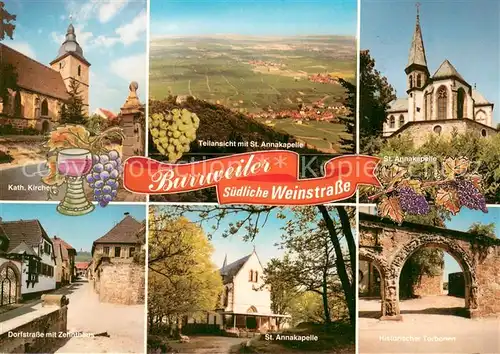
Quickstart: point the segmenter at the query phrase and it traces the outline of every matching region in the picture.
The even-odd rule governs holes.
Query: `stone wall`
[[[417,296],[426,296],[441,295],[443,292],[443,287],[442,274],[435,276],[422,275],[419,282],[415,284],[413,290],[413,294]]]
[[[0,326],[0,352],[5,353],[43,353],[54,352],[54,350],[68,338],[58,338],[60,332],[67,333],[67,310],[68,312],[67,302],[61,306],[52,304],[50,307],[40,307],[29,313],[29,318],[25,321],[20,321],[24,315],[10,320],[20,324],[14,327],[9,327],[9,320],[5,321]]]
[[[145,299],[145,266],[132,262],[115,262],[111,263],[105,263],[100,265],[97,270],[98,274],[94,280],[94,287],[99,296],[101,302],[113,303],[129,305],[139,304],[143,304]]]

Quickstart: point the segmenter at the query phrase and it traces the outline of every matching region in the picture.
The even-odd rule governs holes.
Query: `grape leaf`
[[[49,138],[45,145],[51,151],[68,148],[79,148],[88,149],[90,143],[89,139],[90,137],[90,133],[84,126],[78,125],[64,125],[66,126],[61,126],[54,130],[50,133]]]
[[[415,192],[416,193],[422,195],[424,194],[424,191],[422,189],[422,183],[420,180],[416,180],[406,179],[408,180],[403,180],[399,185],[399,187],[408,187],[414,190]]]
[[[444,169],[445,176],[449,179],[454,179],[455,176],[459,176],[465,174],[469,168],[470,164],[470,161],[466,158],[461,157],[463,158],[461,158],[456,159],[452,158],[448,158],[445,160],[443,165]]]
[[[403,222],[404,213],[400,205],[398,197],[384,197],[378,205],[378,211],[380,216],[384,217],[388,217],[399,224]]]
[[[482,177],[478,175],[471,175],[469,176],[471,181],[478,190],[481,190],[481,185]]]
[[[457,191],[453,189],[446,189],[440,188],[436,193],[435,201],[436,205],[440,206],[451,212],[454,216],[459,212],[461,208]]]
[[[48,175],[43,177],[42,180],[43,183],[50,186],[61,186],[64,182],[65,184],[65,179],[63,175],[58,174],[57,163],[57,155],[54,154],[48,158],[46,165],[50,171]]]
[[[391,187],[402,180],[407,171],[406,169],[396,165],[391,165],[393,166],[385,166],[381,169],[380,178],[381,182],[386,185],[387,185],[387,189]]]

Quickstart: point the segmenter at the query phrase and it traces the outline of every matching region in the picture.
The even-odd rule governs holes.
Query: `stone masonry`
[[[465,286],[465,307],[470,317],[500,316],[500,240],[482,236],[477,236],[464,232],[405,222],[400,226],[387,219],[382,219],[377,216],[360,213],[360,249],[359,254],[360,260],[368,261],[375,265],[381,274],[382,319],[397,320],[401,319],[399,304],[399,277],[403,266],[410,256],[419,249],[425,247],[435,247],[443,250],[450,254],[460,265],[464,274]]]

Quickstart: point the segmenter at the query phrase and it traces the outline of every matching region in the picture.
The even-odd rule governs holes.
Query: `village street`
[[[359,350],[360,354],[369,353],[405,353],[409,354],[418,353],[470,353],[483,354],[500,352],[500,339],[498,335],[500,328],[500,318],[471,319],[454,315],[455,310],[465,304],[463,299],[442,295],[402,301],[400,305],[403,321],[379,321],[377,316],[380,312],[380,300],[370,300],[360,299],[359,304],[360,317],[359,322]]]
[[[106,332],[110,337],[98,336],[93,338],[85,337],[72,337],[55,353],[96,353],[100,352],[129,353],[144,353],[144,305],[126,305],[103,303],[99,302],[98,297],[88,282],[83,281],[72,284],[69,288],[61,289],[60,293],[64,294],[69,298],[67,332],[101,333]]]

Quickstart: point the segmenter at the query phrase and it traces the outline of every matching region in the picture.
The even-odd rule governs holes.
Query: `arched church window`
[[[417,81],[416,86],[420,88],[421,86],[421,74],[417,74]]]
[[[389,127],[392,129],[396,128],[395,127],[395,117],[391,115],[389,119]]]
[[[48,103],[46,99],[45,98],[42,102],[41,107],[41,116],[45,116],[45,117],[49,115],[48,107]]]
[[[413,88],[413,76],[410,75],[409,80],[409,84],[410,88]]]
[[[22,117],[23,114],[22,109],[22,103],[21,94],[19,90],[15,92],[14,103],[14,116],[18,117]]]
[[[446,87],[442,86],[438,89],[437,94],[437,102],[438,114],[437,118],[440,119],[447,119],[447,91]]]
[[[457,118],[464,118],[465,97],[465,92],[463,88],[459,88],[457,94]]]
[[[249,275],[249,282],[252,282],[253,280],[253,270],[250,270]]]
[[[399,127],[402,127],[405,123],[405,119],[403,115],[401,114],[399,117]]]
[[[78,68],[78,76],[81,76],[81,65],[79,65]]]
[[[34,102],[34,109],[35,113],[34,118],[39,118],[40,116],[40,99],[37,97],[35,97]]]

